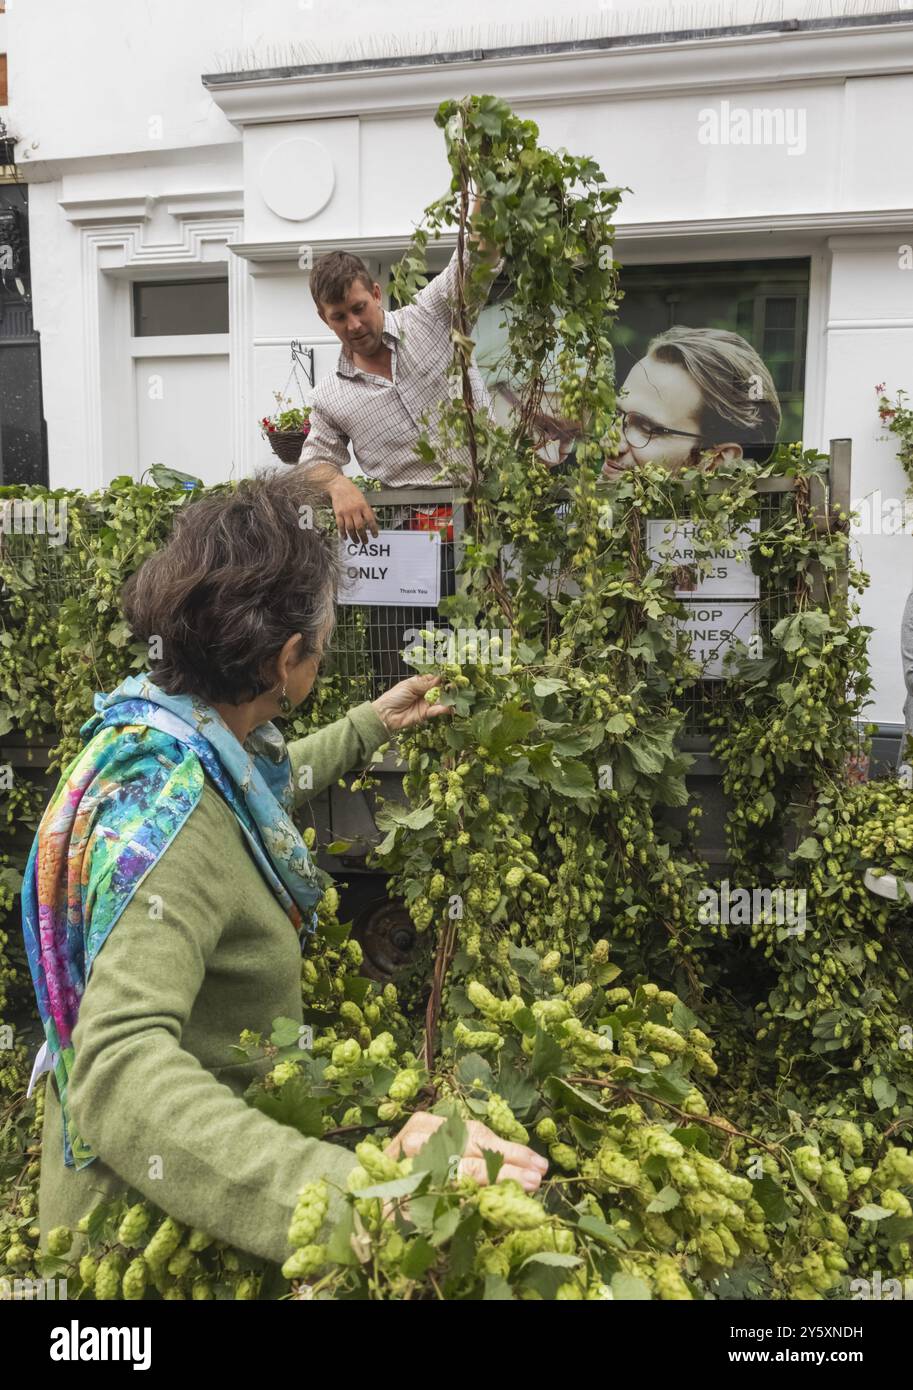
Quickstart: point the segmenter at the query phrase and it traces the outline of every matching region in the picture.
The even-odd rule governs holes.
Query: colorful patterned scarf
[[[291,769],[284,741],[273,723],[258,726],[243,746],[213,708],[193,697],[165,695],[147,675],[129,677],[113,694],[94,696],[97,713],[82,727],[83,748],[64,773],[42,819],[28,861],[22,893],[22,915],[26,949],[46,1039],[47,1067],[54,1070],[62,1110],[65,1164],[81,1169],[96,1158],[70,1122],[66,1092],[74,1061],[72,1034],[95,956],[146,874],[173,840],[200,799],[207,773],[236,816],[259,868],[304,942],[316,925],[315,906],[322,894],[317,872],[290,815],[293,805]]]

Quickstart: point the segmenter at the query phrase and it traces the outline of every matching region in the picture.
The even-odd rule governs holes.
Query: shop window
[[[802,439],[803,405],[809,283],[808,259],[784,260],[655,266],[621,266],[620,279],[623,294],[613,335],[616,346],[618,382],[623,381],[634,362],[643,356],[650,339],[673,325],[734,330],[756,349],[774,379],[783,417],[780,434],[782,440]]]
[[[611,335],[615,346],[617,383],[621,384],[636,361],[643,357],[650,339],[675,324],[699,328],[715,327],[733,330],[753,345],[772,374],[783,414],[780,439],[801,440],[802,432],[809,282],[808,259],[779,260],[621,267],[620,283],[623,294]],[[504,377],[506,368],[504,315],[510,299],[510,284],[499,277],[473,335],[477,345],[476,359],[491,389]]]

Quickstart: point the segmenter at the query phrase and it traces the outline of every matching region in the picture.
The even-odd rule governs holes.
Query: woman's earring
[[[279,710],[282,714],[287,715],[292,712],[292,702],[288,699],[285,685],[283,685],[281,694],[278,699]]]

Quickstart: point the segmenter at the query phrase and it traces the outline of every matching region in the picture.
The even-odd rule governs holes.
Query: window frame
[[[130,279],[130,337],[133,342],[153,342],[157,340],[189,339],[207,337],[227,337],[230,333],[230,289],[227,275],[217,276],[194,276],[181,277],[146,277],[140,276]],[[206,329],[200,332],[143,333],[139,331],[140,309],[139,301],[142,291],[151,288],[185,288],[201,285],[219,284],[224,287],[226,326],[220,330]]]
[[[724,282],[744,274],[748,285],[754,280],[758,291],[751,296],[752,314],[751,340],[764,361],[763,347],[766,305],[769,299],[794,298],[797,304],[795,339],[797,350],[793,359],[790,385],[777,392],[785,416],[790,407],[800,419],[798,434],[808,444],[811,421],[821,416],[819,372],[821,368],[813,329],[821,314],[822,275],[821,248],[789,245],[778,257],[750,243],[745,248],[728,246],[724,255],[693,253],[672,260],[667,253],[641,257],[616,247],[622,290],[626,268],[661,277],[673,277],[679,272],[711,286],[715,278]],[[503,274],[494,282],[486,310],[509,298],[509,282]],[[800,282],[794,277],[800,261],[805,263],[805,279]],[[496,390],[496,381],[483,371],[489,391]],[[617,319],[623,322],[625,302],[622,298]],[[619,364],[617,374],[619,382],[626,372]],[[732,331],[740,331],[732,316]],[[798,283],[803,285],[803,293],[797,293]],[[788,264],[792,276],[785,272]]]

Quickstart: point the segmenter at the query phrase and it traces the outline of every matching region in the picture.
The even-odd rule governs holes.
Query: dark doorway
[[[48,484],[47,442],[43,411],[39,336],[33,325],[29,253],[28,212],[28,188],[7,174],[7,181],[0,181],[0,485]]]

